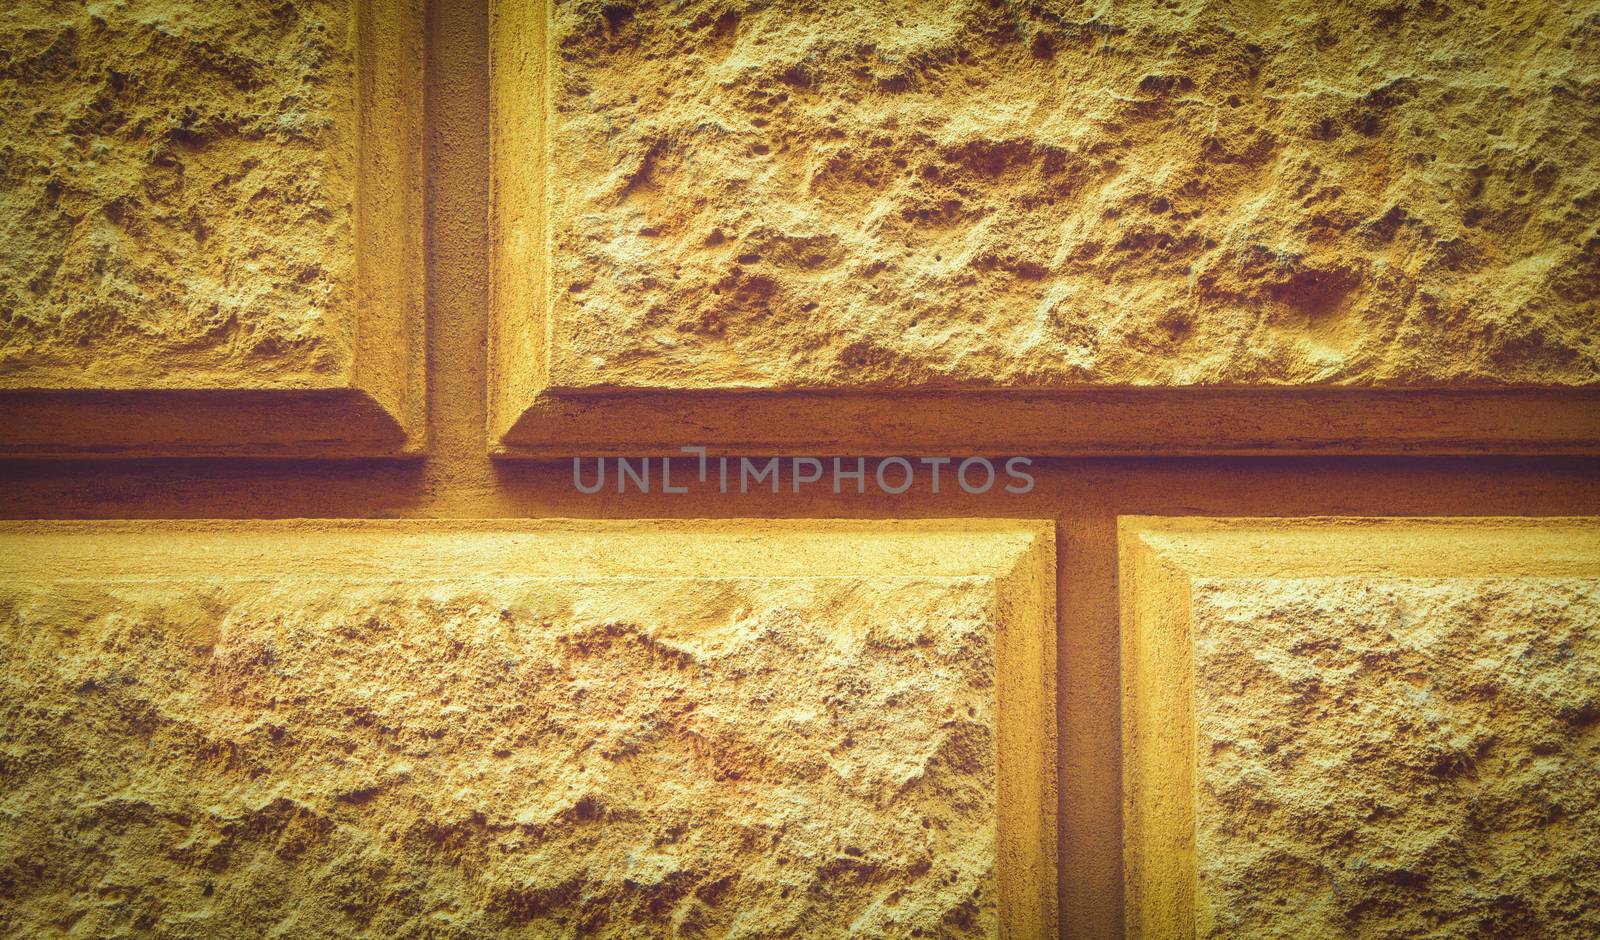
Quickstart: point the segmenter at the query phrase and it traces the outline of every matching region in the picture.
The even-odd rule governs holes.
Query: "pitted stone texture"
[[[0,365],[0,382],[13,387],[272,387],[334,384],[349,366],[349,321],[355,288],[352,226],[355,153],[353,12],[345,0],[209,2],[49,3],[11,4],[0,30]]]
[[[65,928],[101,936],[144,931],[170,937],[347,936],[994,936],[997,932],[997,590],[994,576],[816,576],[524,577],[446,569],[492,551],[464,532],[448,566],[421,560],[438,545],[356,532],[324,570],[272,575],[276,558],[200,575],[182,573],[195,557],[155,562],[168,573],[13,579],[5,585],[0,736],[0,934],[34,936]],[[629,556],[637,541],[601,532],[590,557],[557,534],[510,536],[494,565],[503,569],[541,552],[574,572]],[[910,539],[880,542],[889,569],[920,551]],[[828,567],[830,554],[815,532],[801,535],[808,564]],[[1027,546],[1027,534],[965,543],[971,552]],[[271,554],[314,553],[288,530]],[[372,576],[407,565],[419,574]]]
[[[1197,579],[1193,593],[1198,889],[1213,915],[1209,936],[1497,936],[1590,937],[1600,934],[1600,580],[1568,578],[1396,579],[1366,577],[1314,579]]]
[[[1432,3],[1304,4],[1265,12],[1229,3],[1119,4],[1097,12],[1057,3],[760,3],[743,0],[626,3],[556,0],[553,18],[550,160],[552,341],[549,383],[558,387],[1056,387],[1074,385],[1592,383],[1600,378],[1600,23],[1589,5],[1573,0],[1460,9]]]

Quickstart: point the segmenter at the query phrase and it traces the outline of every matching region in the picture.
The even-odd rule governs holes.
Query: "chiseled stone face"
[[[1209,936],[1463,936],[1585,937],[1600,934],[1600,578],[1412,578],[1200,580],[1194,594],[1197,857],[1200,890],[1214,914]]]
[[[1600,245],[1592,223],[1600,203],[1600,33],[1589,5],[1573,0],[1480,7],[1303,4],[1265,11],[1234,3],[1118,4],[1097,12],[1065,4],[710,2],[620,4],[555,0],[550,41],[551,384],[561,387],[1054,387],[1078,385],[1533,383],[1582,386],[1600,379]]]
[[[1235,937],[1595,936],[1600,927],[1600,522],[1593,519],[1350,519],[1133,519],[1123,521],[1125,780],[1131,936]]]
[[[325,533],[287,528],[96,530],[2,540],[32,559],[4,580],[0,724],[0,861],[7,898],[0,928],[35,935],[66,924],[101,935],[140,929],[171,936],[503,935],[995,936],[999,927],[997,639],[1006,591],[996,583],[1026,555],[1037,533],[1014,525],[952,538],[911,527],[854,536],[811,523],[743,537],[732,527],[495,528],[349,526]],[[67,557],[99,556],[88,577]],[[1047,623],[1017,625],[1040,636]]]
[[[271,387],[333,384],[349,365],[349,322],[354,276],[352,220],[355,155],[353,13],[345,0],[209,2],[52,3],[12,4],[0,26],[0,163],[0,227],[0,382],[12,387]]]

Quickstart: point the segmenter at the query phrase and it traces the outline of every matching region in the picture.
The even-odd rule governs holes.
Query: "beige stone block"
[[[352,936],[1044,936],[1055,930],[1054,549],[1049,525],[1014,521],[740,522],[280,522],[10,523],[0,531],[0,782],[0,931],[10,935],[155,933],[167,937]]]
[[[8,12],[0,32],[6,50],[0,108],[0,145],[7,168],[0,182],[0,309],[0,400],[5,454],[304,454],[389,453],[418,450],[423,436],[421,6],[413,0],[317,0],[305,3],[132,0],[115,4],[26,3]]]
[[[1139,937],[1503,936],[1590,937],[1600,931],[1600,520],[1565,518],[1217,520],[1132,518],[1121,521],[1127,931]]]
[[[739,448],[896,448],[1028,446],[1063,451],[1404,450],[1411,446],[1558,449],[1600,442],[1594,391],[1600,376],[1600,248],[1592,221],[1600,157],[1587,88],[1600,73],[1600,50],[1584,3],[1416,14],[1374,1],[1334,10],[1313,4],[1265,18],[1235,4],[1120,4],[1091,16],[1044,4],[996,11],[980,4],[748,2],[626,3],[496,0],[492,40],[494,226],[491,439],[504,453],[559,451],[563,443],[664,448],[710,432]],[[1398,389],[1459,388],[1430,402]]]

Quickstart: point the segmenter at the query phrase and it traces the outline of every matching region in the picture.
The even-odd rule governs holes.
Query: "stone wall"
[[[1600,195],[1600,20],[1582,3],[1151,4],[521,0],[38,3],[9,10],[0,33],[0,699],[0,936],[977,937],[1592,936],[1600,929],[1596,622],[1600,615]],[[720,489],[683,446],[734,457],[784,455],[780,484]],[[651,457],[652,485],[574,486],[572,457]],[[962,488],[954,468],[966,456],[1025,459],[1027,487]],[[876,486],[877,459],[896,454],[918,468],[904,493]],[[794,456],[815,456],[821,479],[796,480]]]

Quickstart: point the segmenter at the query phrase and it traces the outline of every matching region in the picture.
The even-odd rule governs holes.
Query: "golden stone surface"
[[[0,866],[6,873],[0,931],[10,934],[155,932],[163,936],[565,935],[1036,936],[1054,925],[1053,552],[1048,528],[1014,522],[744,523],[197,523],[8,525],[0,536],[5,645],[0,730]]]
[[[1600,252],[1592,212],[1600,195],[1600,129],[1594,105],[1600,46],[1590,6],[1579,1],[1425,12],[1375,2],[1261,14],[1231,3],[1121,5],[1098,14],[1052,3],[995,10],[977,4],[603,3],[554,2],[549,50],[549,383],[559,387],[820,388],[1252,383],[1406,385],[1470,382],[1586,385],[1600,380]]]
[[[34,3],[15,5],[0,26],[0,149],[7,165],[0,183],[0,310],[0,385],[10,412],[6,448],[13,452],[100,450],[173,453],[307,449],[395,450],[415,445],[420,394],[420,204],[418,18],[403,0],[213,3],[134,1],[114,4]],[[324,429],[317,412],[338,406],[345,421]],[[182,423],[232,423],[232,435],[189,428]],[[184,421],[167,423],[150,412],[184,410]]]
[[[1052,3],[992,7],[979,3],[503,2],[494,26],[496,307],[492,430],[509,449],[542,447],[548,433],[606,442],[630,426],[671,424],[679,436],[713,420],[738,446],[765,441],[763,428],[803,426],[816,407],[785,408],[744,392],[1051,394],[1126,389],[1200,389],[1595,388],[1600,375],[1600,246],[1592,211],[1600,204],[1600,40],[1589,5],[1571,0],[1479,8],[1305,5],[1265,12],[1230,3],[1132,3],[1096,11]],[[1005,399],[971,399],[969,413],[998,415],[995,447],[1030,439],[1071,450],[1133,425],[1117,446],[1134,449],[1162,429],[1089,393],[1085,426],[1052,441],[1051,425]],[[867,398],[865,442],[897,434],[920,446],[968,413],[941,399],[917,399],[887,416]],[[1270,442],[1343,420],[1336,410],[1296,397],[1268,416]],[[1438,438],[1498,437],[1493,418],[1433,416]],[[1244,449],[1203,410],[1195,446]],[[839,433],[807,428],[797,445],[831,446]],[[1328,433],[1336,445],[1351,446],[1358,429]],[[1387,400],[1372,412],[1404,414],[1405,404]],[[1312,421],[1280,415],[1314,409]]]
[[[117,5],[31,4],[12,12],[3,28],[10,59],[0,124],[13,174],[0,202],[11,224],[0,254],[0,302],[10,313],[0,344],[0,363],[10,385],[31,377],[80,385],[260,381],[311,384],[336,374],[349,358],[354,269],[352,251],[355,84],[350,8],[345,0],[322,0],[286,7],[138,2]]]
[[[1600,927],[1600,596],[1600,525],[1594,520],[1135,520],[1122,524],[1129,933],[1145,937],[1388,936],[1593,936]]]
[[[793,936],[1595,936],[1597,519],[1600,507],[1596,227],[1596,15],[1577,1],[1315,4],[652,0],[11,0],[0,14],[0,509],[10,521],[0,525],[0,936],[318,937]],[[1036,456],[1030,492],[941,490],[755,489],[580,493],[570,457],[682,454],[687,443],[734,455]]]

